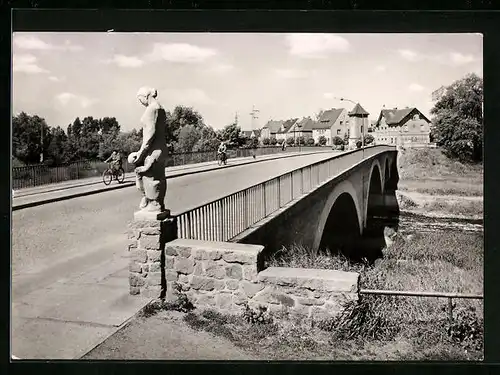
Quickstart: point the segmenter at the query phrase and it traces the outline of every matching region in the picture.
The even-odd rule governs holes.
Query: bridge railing
[[[214,241],[229,241],[253,225],[264,219],[295,199],[312,191],[325,182],[351,168],[363,160],[388,150],[396,150],[391,146],[373,146],[344,153],[294,170],[265,181],[256,184],[250,187],[179,213],[172,213],[177,217],[178,225],[178,238]]]

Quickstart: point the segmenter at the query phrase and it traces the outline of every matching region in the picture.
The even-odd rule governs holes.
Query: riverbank
[[[483,197],[484,177],[482,164],[476,165],[464,164],[446,157],[440,149],[406,149],[401,151],[398,160],[399,181],[397,195],[400,209],[411,212],[437,217],[448,217],[482,219],[484,210]]]

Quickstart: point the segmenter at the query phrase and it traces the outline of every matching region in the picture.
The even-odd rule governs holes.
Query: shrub
[[[335,136],[333,139],[333,145],[338,146],[345,144],[344,143],[344,142],[342,138],[338,136]]]
[[[174,293],[177,298],[173,301],[165,301],[165,299],[161,298],[153,301],[144,307],[141,315],[144,317],[149,317],[157,313],[162,310],[169,311],[177,311],[186,313],[192,311],[195,307],[189,299],[187,295],[182,291],[182,287],[179,283],[174,283]]]
[[[474,307],[470,306],[469,308],[459,310],[456,317],[451,324],[448,323],[447,331],[448,335],[452,341],[460,345],[467,350],[482,350],[483,346],[483,322],[476,316]]]
[[[246,302],[244,305],[243,317],[247,323],[254,324],[272,324],[272,319],[265,306],[259,306],[257,310],[252,309]]]
[[[289,146],[293,146],[295,144],[295,140],[294,137],[288,137],[286,140],[287,145]]]
[[[374,139],[374,138],[372,134],[367,134],[366,136],[365,134],[364,141],[365,145],[369,145],[369,144],[373,143]]]
[[[318,142],[320,146],[322,146],[326,145],[327,141],[326,137],[322,135],[322,136],[319,137]]]
[[[270,138],[265,137],[265,138],[262,139],[262,144],[266,146],[270,144]]]
[[[315,142],[313,138],[308,138],[307,141],[307,145],[310,146],[314,146]]]
[[[305,140],[303,136],[300,136],[296,138],[296,144],[299,145],[305,145]]]
[[[363,296],[357,301],[348,301],[343,303],[342,310],[339,315],[319,323],[318,327],[324,330],[333,332],[334,338],[343,340],[356,339],[389,340],[394,338],[400,329],[390,320],[385,317],[383,311],[388,306],[384,306],[382,300],[377,296]]]
[[[275,137],[271,137],[270,140],[270,144],[274,146],[275,145],[276,145],[278,141],[277,140]]]

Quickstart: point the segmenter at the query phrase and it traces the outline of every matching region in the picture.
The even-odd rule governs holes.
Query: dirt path
[[[140,317],[136,319],[81,358],[90,360],[101,359],[140,360],[257,360],[254,356],[235,346],[229,341],[206,332],[193,330],[182,319],[185,314],[174,312],[161,311],[157,315],[146,318]]]

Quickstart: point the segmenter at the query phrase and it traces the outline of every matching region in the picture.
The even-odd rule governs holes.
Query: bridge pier
[[[129,242],[128,247],[131,252],[129,271],[129,286],[131,295],[136,295],[140,294],[148,298],[162,298],[166,296],[167,288],[167,278],[165,274],[165,244],[177,238],[177,224],[176,219],[170,216],[170,211],[168,210],[160,214],[139,211],[135,213],[133,221],[129,224],[128,233]]]

